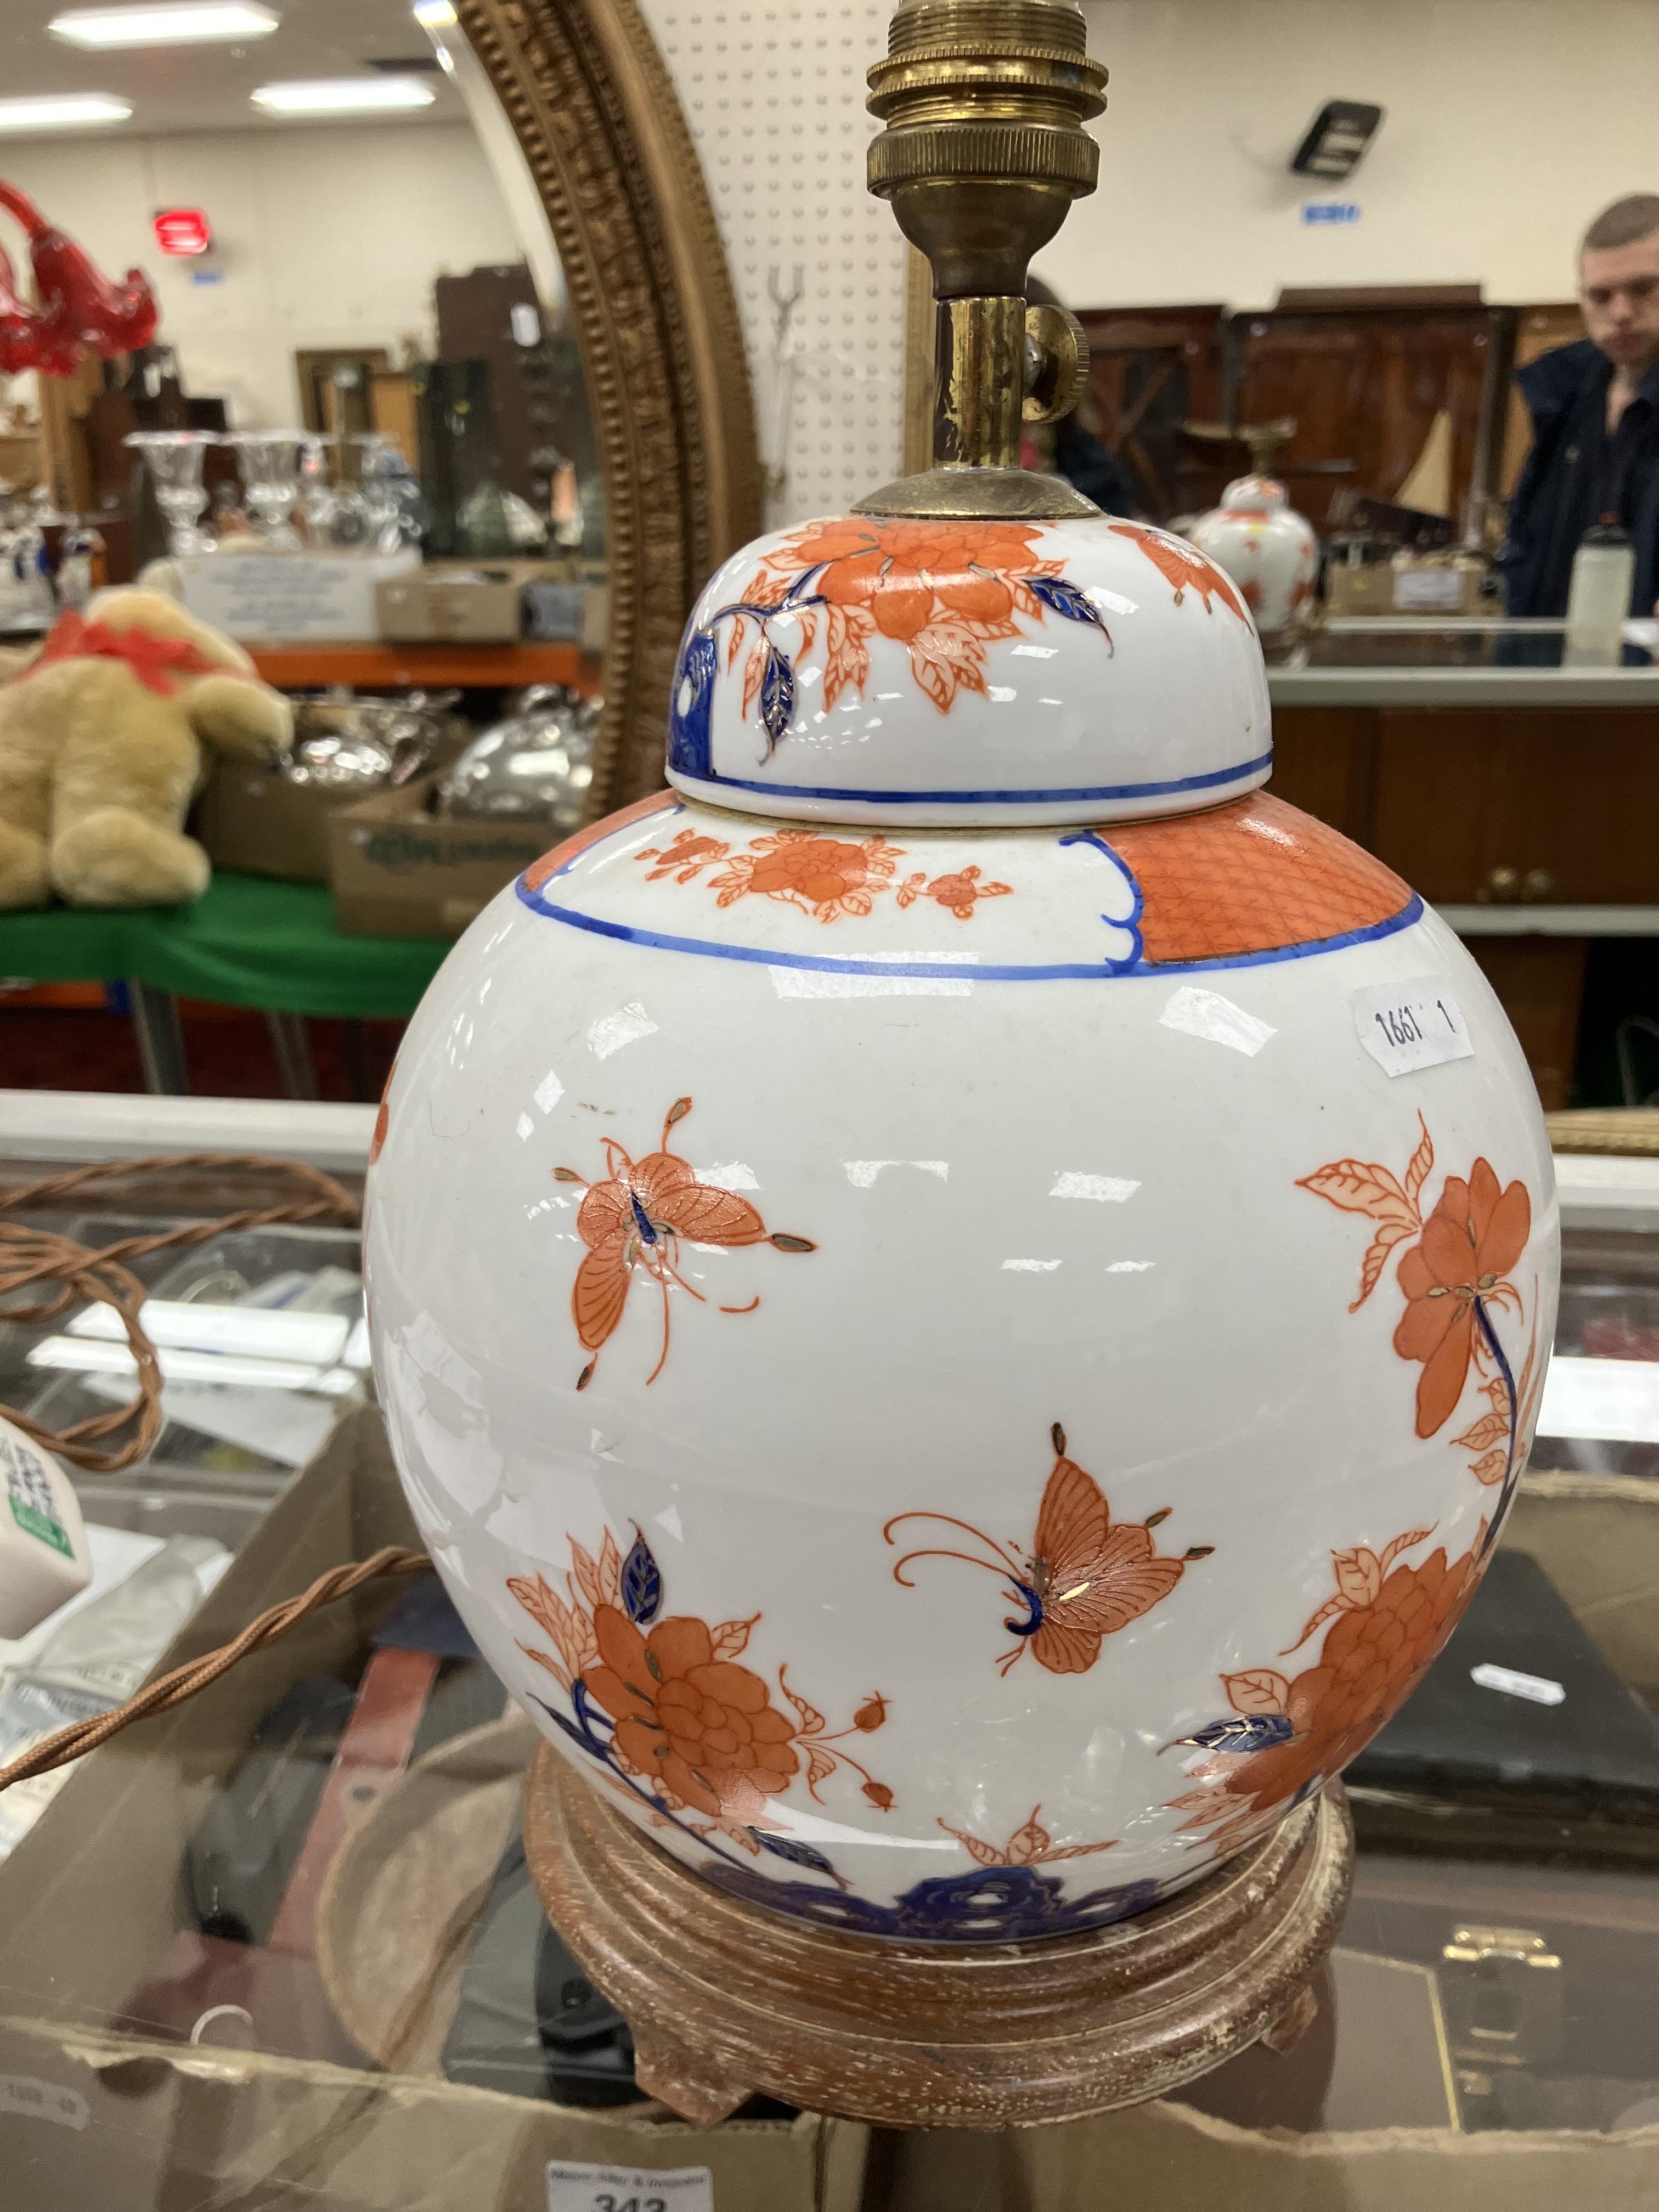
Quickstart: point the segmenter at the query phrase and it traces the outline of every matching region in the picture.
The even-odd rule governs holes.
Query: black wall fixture
[[[1334,183],[1350,175],[1367,151],[1383,118],[1383,108],[1373,104],[1347,100],[1328,101],[1319,112],[1290,164],[1292,172]]]

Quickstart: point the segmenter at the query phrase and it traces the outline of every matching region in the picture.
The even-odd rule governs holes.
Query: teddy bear
[[[187,811],[204,775],[203,747],[241,759],[272,759],[292,740],[292,706],[259,680],[246,653],[161,593],[118,587],[97,595],[84,612],[63,614],[33,665],[0,686],[0,909],[39,906],[55,895],[77,907],[119,908],[179,903],[199,896],[211,879],[209,856],[182,829]]]

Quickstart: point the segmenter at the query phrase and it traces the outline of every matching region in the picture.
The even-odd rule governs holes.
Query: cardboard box
[[[337,925],[345,934],[404,938],[443,938],[458,936],[489,900],[557,841],[543,821],[442,820],[429,811],[438,777],[434,774],[394,792],[379,793],[329,817],[330,871]]]
[[[410,547],[393,554],[323,553],[246,554],[225,552],[186,557],[177,562],[185,604],[191,612],[235,639],[245,641],[363,641],[377,635],[375,592],[380,583],[420,568],[419,551]]]
[[[295,783],[270,766],[222,760],[214,766],[198,805],[194,831],[216,866],[291,881],[327,883],[330,877],[329,818],[362,799],[360,793]]]
[[[180,1857],[209,1802],[240,1759],[258,1720],[295,1680],[341,1668],[403,1587],[382,1584],[316,1615],[179,1711],[144,1724],[85,1761],[0,1873],[0,2199],[5,2212],[206,2205],[301,2212],[545,2212],[550,2160],[661,2172],[708,2168],[716,2212],[858,2212],[868,2130],[810,2115],[695,2130],[648,2103],[608,2111],[574,2110],[415,2074],[378,2073],[343,2063],[125,2035],[108,2025],[174,1939]],[[226,1642],[259,1612],[303,1589],[324,1570],[389,1543],[415,1544],[378,1413],[352,1415],[283,1497],[210,1600],[159,1663],[165,1671]]]
[[[522,629],[521,581],[493,568],[451,574],[434,568],[411,576],[380,584],[375,592],[376,635],[394,642],[509,642],[518,641]]]
[[[605,585],[532,578],[522,587],[524,636],[538,641],[568,641],[578,643],[585,653],[599,656],[605,652],[608,635],[610,596]]]
[[[1333,617],[1395,616],[1416,619],[1474,616],[1486,609],[1481,589],[1486,570],[1479,562],[1455,567],[1437,562],[1412,561],[1398,566],[1388,561],[1355,568],[1333,562],[1327,575],[1327,612]]]
[[[544,559],[507,559],[477,562],[429,562],[418,575],[386,584],[377,593],[378,635],[391,642],[510,642],[522,636],[542,641],[574,641],[587,653],[603,654],[608,633],[609,595],[607,586],[572,562]]]

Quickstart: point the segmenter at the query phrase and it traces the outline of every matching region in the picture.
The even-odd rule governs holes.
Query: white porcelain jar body
[[[1385,870],[1322,827],[1258,794],[1183,819],[996,830],[774,823],[663,797],[573,841],[497,899],[458,945],[411,1025],[390,1087],[370,1188],[366,1257],[380,1399],[420,1529],[483,1651],[551,1740],[666,1849],[731,1891],[833,1927],[942,1942],[1051,1935],[1123,1917],[1202,1874],[1337,1771],[1408,1692],[1470,1595],[1525,1458],[1553,1323],[1558,1241],[1549,1156],[1525,1066],[1499,1006],[1455,938]]]
[[[1290,507],[1284,487],[1271,478],[1254,475],[1230,483],[1218,507],[1194,521],[1188,533],[1191,543],[1228,574],[1249,606],[1258,629],[1265,637],[1283,633],[1304,618],[1310,608],[1318,572],[1319,544],[1316,532],[1305,517]]]

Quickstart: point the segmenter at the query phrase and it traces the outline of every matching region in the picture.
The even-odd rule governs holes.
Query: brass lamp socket
[[[870,107],[886,125],[869,151],[869,189],[891,204],[902,230],[932,264],[936,299],[1024,296],[1030,258],[1056,234],[1073,199],[1096,189],[1099,149],[1082,126],[1103,109],[1106,70],[1088,57],[1085,23],[1076,0],[903,0],[890,21],[889,56],[869,71]]]
[[[886,125],[869,148],[869,189],[890,202],[904,235],[929,259],[939,312],[935,471],[911,496],[971,501],[975,495],[959,483],[935,484],[940,471],[1016,471],[1024,422],[1056,420],[1074,404],[1086,372],[1087,349],[1075,319],[1051,309],[1028,311],[1024,297],[1031,257],[1056,234],[1073,200],[1096,189],[1100,152],[1084,125],[1104,108],[1105,70],[1088,57],[1085,21],[1077,0],[902,0],[890,21],[889,56],[869,71],[871,109]],[[996,495],[1001,512],[1015,489],[1005,483]]]

